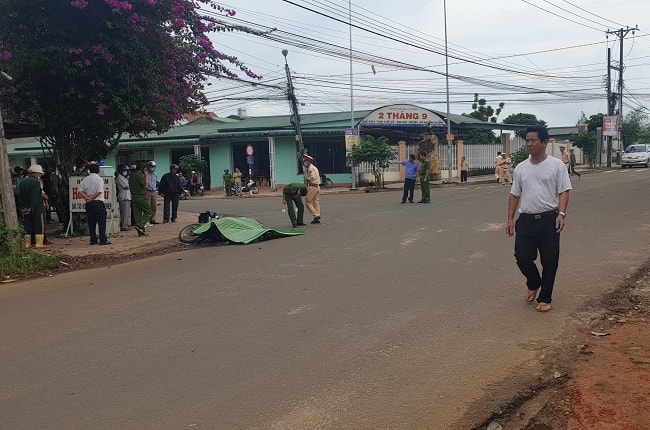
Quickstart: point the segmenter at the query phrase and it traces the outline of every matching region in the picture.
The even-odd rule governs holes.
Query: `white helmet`
[[[152,167],[156,167],[156,165],[155,161],[149,161],[147,164],[147,166]]]
[[[251,180],[247,183],[247,187],[248,185],[249,187],[254,184],[256,183],[252,180]]]
[[[191,174],[196,174],[196,172],[195,171],[191,171]]]

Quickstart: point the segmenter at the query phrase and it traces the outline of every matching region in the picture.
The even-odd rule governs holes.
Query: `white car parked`
[[[646,144],[633,144],[626,147],[623,156],[622,154],[621,164],[622,168],[626,168],[629,166],[641,165],[647,168],[650,163],[650,145]]]

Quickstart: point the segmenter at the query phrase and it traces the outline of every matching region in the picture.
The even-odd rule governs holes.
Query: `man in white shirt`
[[[106,222],[107,214],[104,202],[104,181],[99,175],[100,168],[98,164],[91,164],[88,168],[90,174],[80,182],[80,194],[87,204],[85,205],[90,238],[90,245],[107,245],[112,244],[107,240],[106,233]],[[99,232],[99,241],[96,229],[98,228]]]
[[[540,126],[532,126],[527,128],[526,147],[530,157],[517,165],[514,172],[514,181],[511,188],[508,205],[508,216],[506,230],[507,236],[513,236],[515,232],[515,256],[518,268],[526,278],[527,290],[523,298],[531,304],[537,299],[536,311],[547,312],[551,310],[551,299],[556,274],[559,262],[560,242],[560,234],[564,229],[571,185],[568,172],[561,160],[546,154],[546,148],[549,138],[547,128]],[[535,262],[538,252],[542,268],[541,275]],[[519,216],[515,224],[514,218],[518,208]]]

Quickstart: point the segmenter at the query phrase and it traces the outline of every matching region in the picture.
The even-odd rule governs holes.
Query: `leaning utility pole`
[[[634,35],[635,31],[638,30],[638,25],[633,28],[628,27],[613,31],[607,30],[607,35],[612,34],[616,35],[620,41],[619,45],[620,51],[618,68],[619,76],[617,98],[618,96],[618,102],[619,132],[618,134],[619,150],[623,150],[622,134],[623,114],[623,91],[624,87],[623,74],[624,67],[623,65],[624,55],[623,46],[624,38],[630,31]]]
[[[6,226],[16,230],[19,226],[15,204],[14,195],[11,181],[10,168],[4,130],[2,114],[0,106],[0,221],[4,222]],[[8,80],[12,80],[11,76],[4,72],[0,72],[0,78],[4,78]]]
[[[290,120],[294,128],[297,152],[298,169],[299,173],[303,171],[302,164],[305,151],[303,142],[297,101],[292,82],[290,70],[287,61],[288,50],[284,49],[282,53],[285,58],[285,69],[287,77],[287,95],[291,110],[291,116]]]

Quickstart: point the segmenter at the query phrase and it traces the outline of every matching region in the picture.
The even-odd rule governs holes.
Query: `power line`
[[[598,15],[579,6],[567,0],[561,0],[568,4],[578,9],[591,14],[605,21],[607,21],[615,24],[618,26],[623,26],[623,24],[621,24]]]
[[[455,55],[450,55],[449,57],[475,65],[518,74],[524,74],[535,77],[547,77],[563,79],[559,76],[551,76],[541,75],[524,71],[520,71],[488,64],[484,64],[478,61],[468,59],[464,59]],[[433,49],[422,47],[408,41],[402,40],[388,35],[382,34],[376,31],[367,28],[363,28],[357,25],[352,24],[353,27],[363,31],[368,32],[387,39],[433,53],[444,56],[444,52],[437,51]],[[282,0],[282,1],[293,5],[312,12],[325,17],[345,24],[349,24],[342,20],[332,16],[296,3],[290,0]],[[584,78],[591,78],[589,77],[581,77]]]
[[[602,29],[599,29],[571,19],[565,17],[534,4],[526,0],[520,0],[523,2],[529,5],[539,9],[550,14],[579,25],[588,28],[598,31],[602,31]]]

